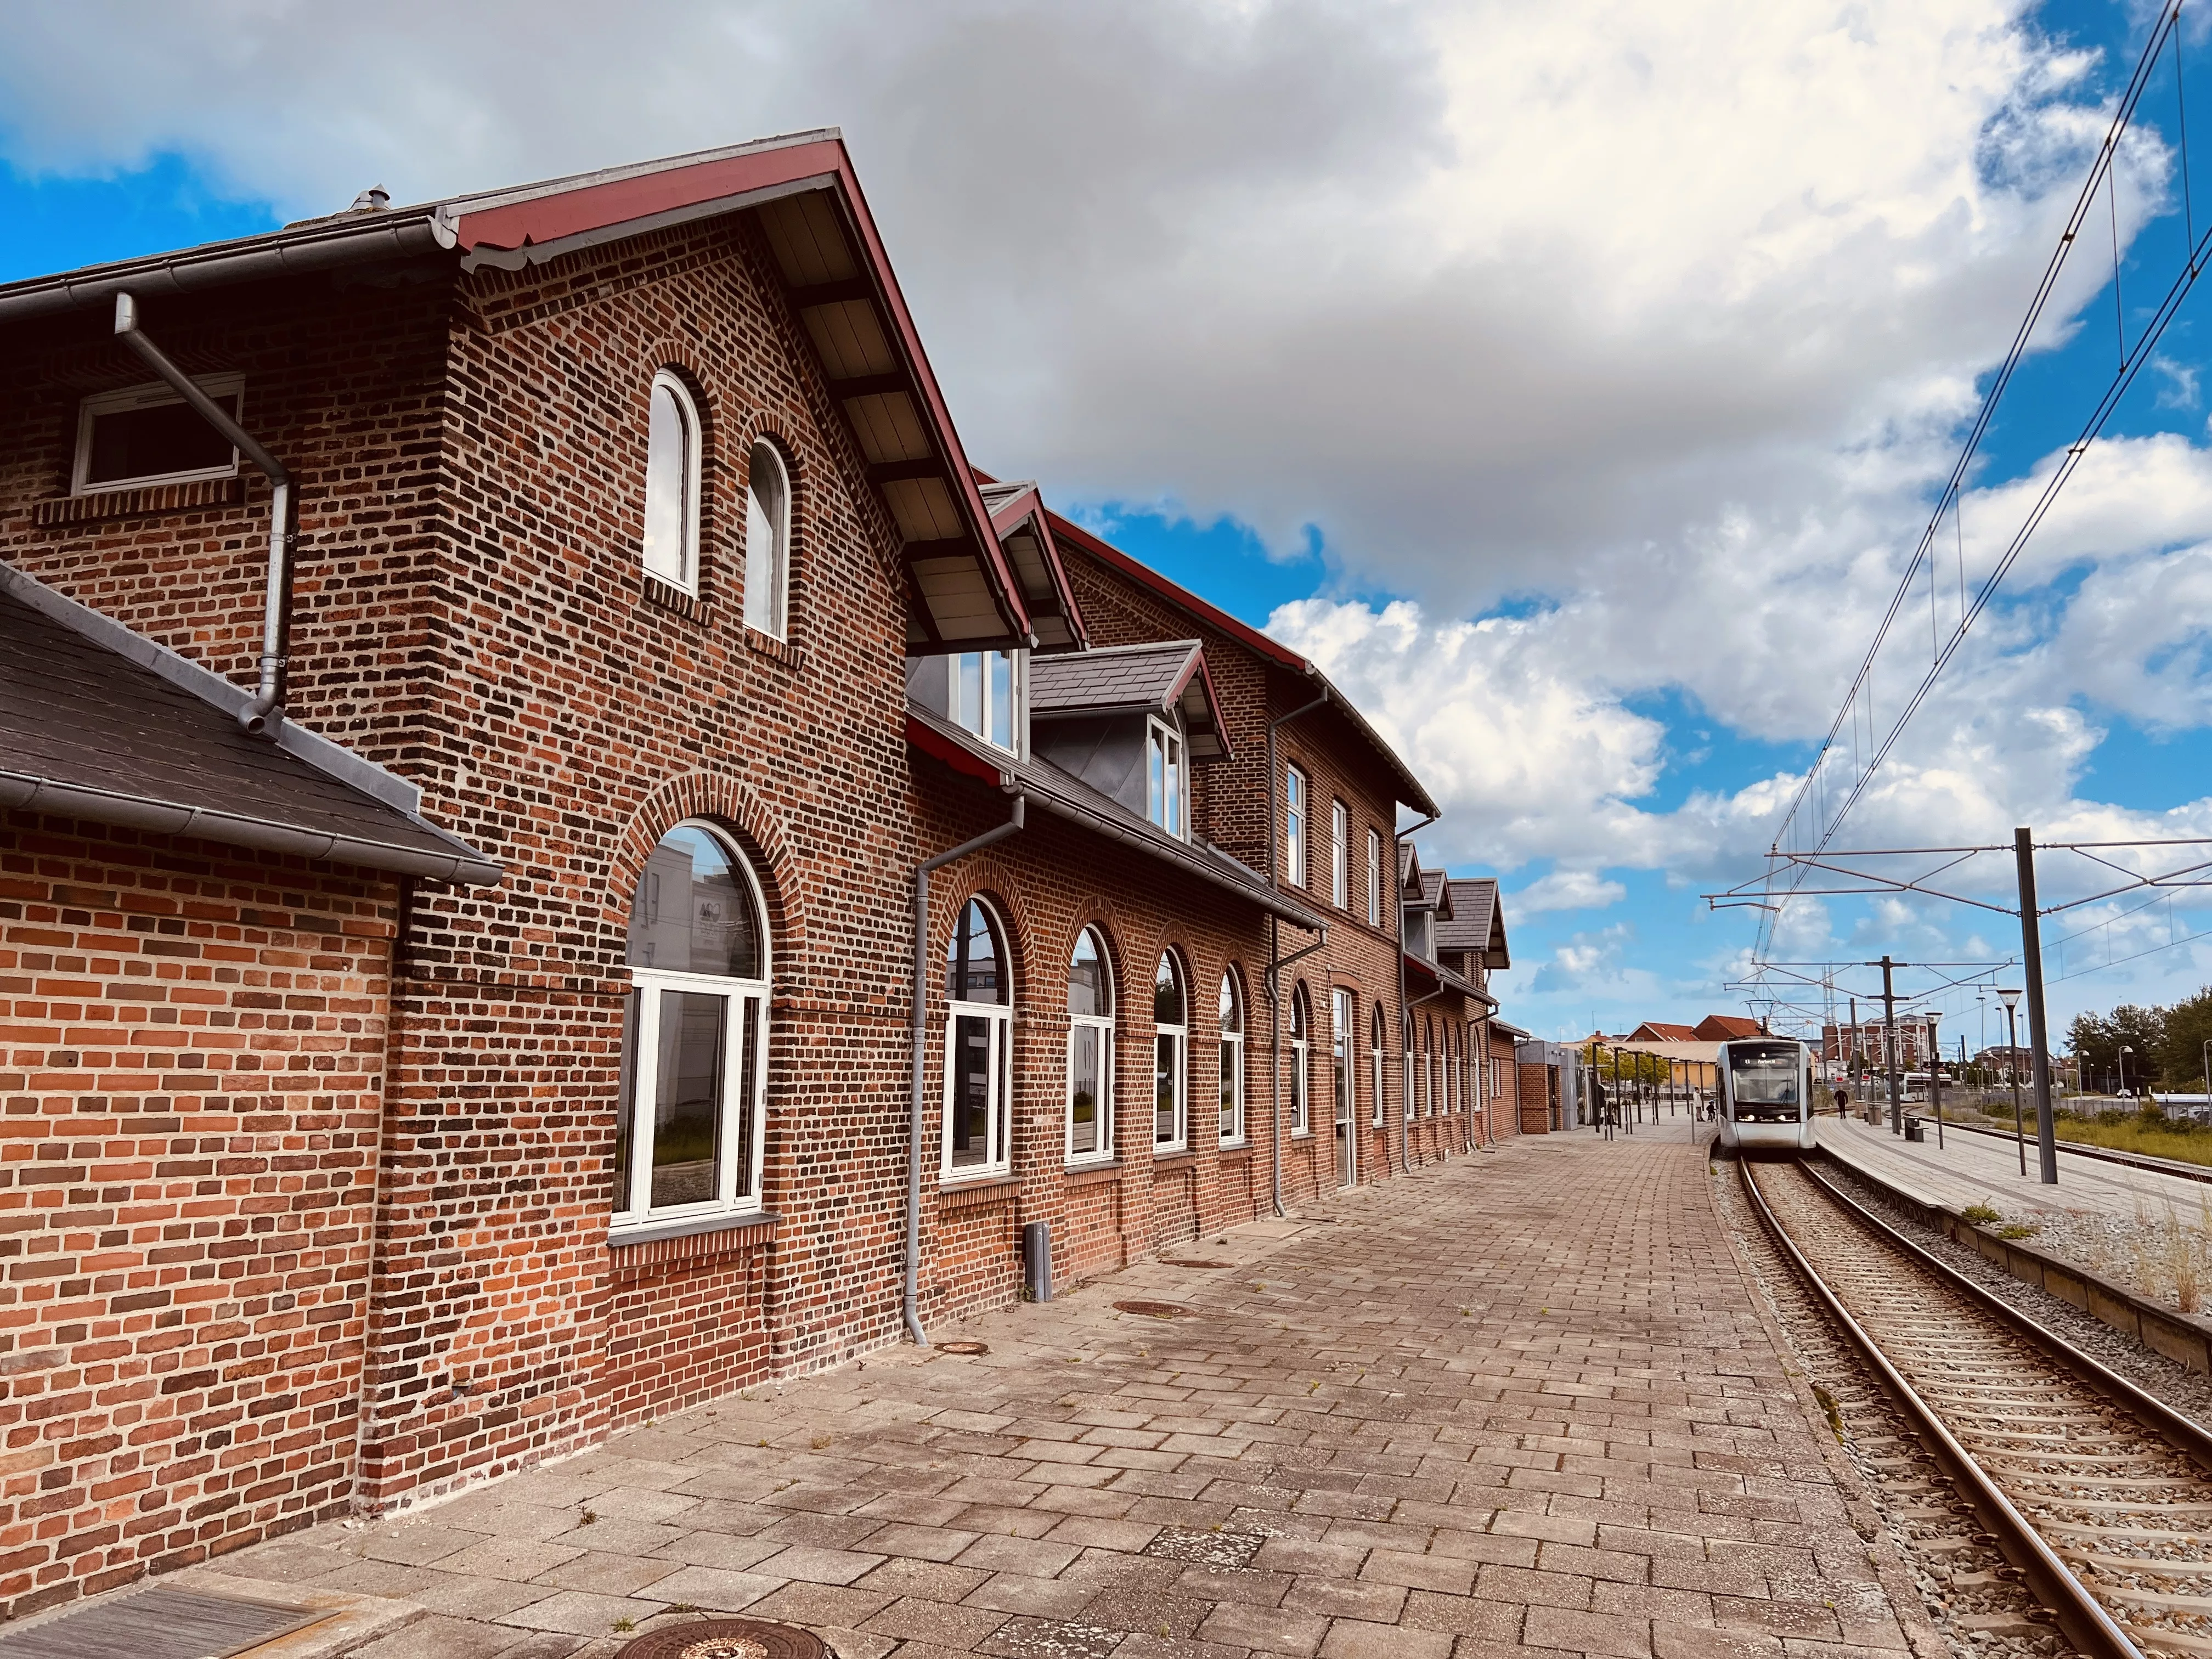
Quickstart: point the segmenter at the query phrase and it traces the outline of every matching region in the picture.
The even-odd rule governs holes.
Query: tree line
[[[2087,1091],[2112,1091],[2120,1086],[2123,1048],[2132,1050],[2124,1057],[2127,1087],[2158,1086],[2184,1092],[2203,1088],[2206,1042],[2212,1042],[2212,988],[2204,988],[2193,996],[2170,1006],[2122,1004],[2107,1013],[2081,1012],[2068,1026],[2068,1046],[2081,1067],[2082,1087]]]

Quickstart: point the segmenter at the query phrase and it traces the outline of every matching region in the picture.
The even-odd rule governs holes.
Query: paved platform
[[[2139,1209],[2154,1218],[2163,1217],[2169,1202],[2183,1218],[2194,1220],[2212,1189],[2197,1181],[2073,1154],[2060,1142],[2057,1186],[2041,1184],[2032,1124],[2027,1151],[2028,1175],[2021,1176],[2017,1147],[2011,1139],[1950,1132],[1939,1149],[1932,1121],[1923,1143],[1908,1143],[1882,1126],[1823,1117],[1815,1121],[1821,1145],[1927,1201],[1959,1207],[1985,1202],[2010,1214],[2025,1210],[2075,1212],[2102,1212],[2132,1220]]]
[[[945,1654],[1127,1659],[1496,1659],[1507,1654],[1770,1659],[1909,1650],[1816,1435],[1721,1233],[1701,1151],[1684,1118],[1607,1141],[1586,1131],[1531,1138],[1328,1202],[1299,1220],[1250,1224],[1055,1299],[936,1332],[988,1343],[982,1358],[891,1348],[858,1365],[707,1406],[413,1516],[364,1526],[327,1525],[223,1559],[223,1573],[413,1601],[428,1616],[359,1650],[368,1659],[544,1659],[617,1651],[618,1620],[650,1631],[690,1607],[746,1612],[819,1629],[845,1659],[933,1659]],[[1158,1319],[1115,1309],[1127,1300],[1171,1302],[1195,1316]]]

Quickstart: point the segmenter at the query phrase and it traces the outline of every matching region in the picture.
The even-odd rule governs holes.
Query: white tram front
[[[1723,1146],[1753,1150],[1811,1150],[1814,1145],[1811,1115],[1813,1096],[1811,1055],[1808,1045],[1790,1040],[1764,1037],[1726,1042],[1719,1046],[1718,1067],[1721,1091],[1718,1110],[1720,1142]]]

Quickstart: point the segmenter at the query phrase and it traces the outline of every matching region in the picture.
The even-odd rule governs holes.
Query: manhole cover
[[[817,1637],[794,1627],[751,1619],[713,1619],[664,1627],[636,1639],[623,1650],[623,1659],[823,1659],[829,1650]]]
[[[1145,1316],[1163,1319],[1175,1319],[1193,1316],[1190,1310],[1176,1304],[1147,1300],[1118,1301],[1113,1304],[1117,1310]]]
[[[1172,1267],[1188,1269],[1213,1270],[1228,1268],[1237,1265],[1231,1262],[1194,1259],[1191,1260],[1164,1260],[1163,1265]]]
[[[986,1354],[989,1352],[988,1344],[970,1340],[954,1340],[941,1342],[936,1345],[940,1352],[955,1355],[975,1356]]]

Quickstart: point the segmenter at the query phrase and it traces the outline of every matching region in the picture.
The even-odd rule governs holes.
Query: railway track
[[[2169,1652],[2212,1659],[2212,1435],[1924,1252],[1803,1164],[1739,1164],[1747,1200],[1778,1247],[1893,1398],[1917,1437],[2073,1644],[2098,1659]]]

